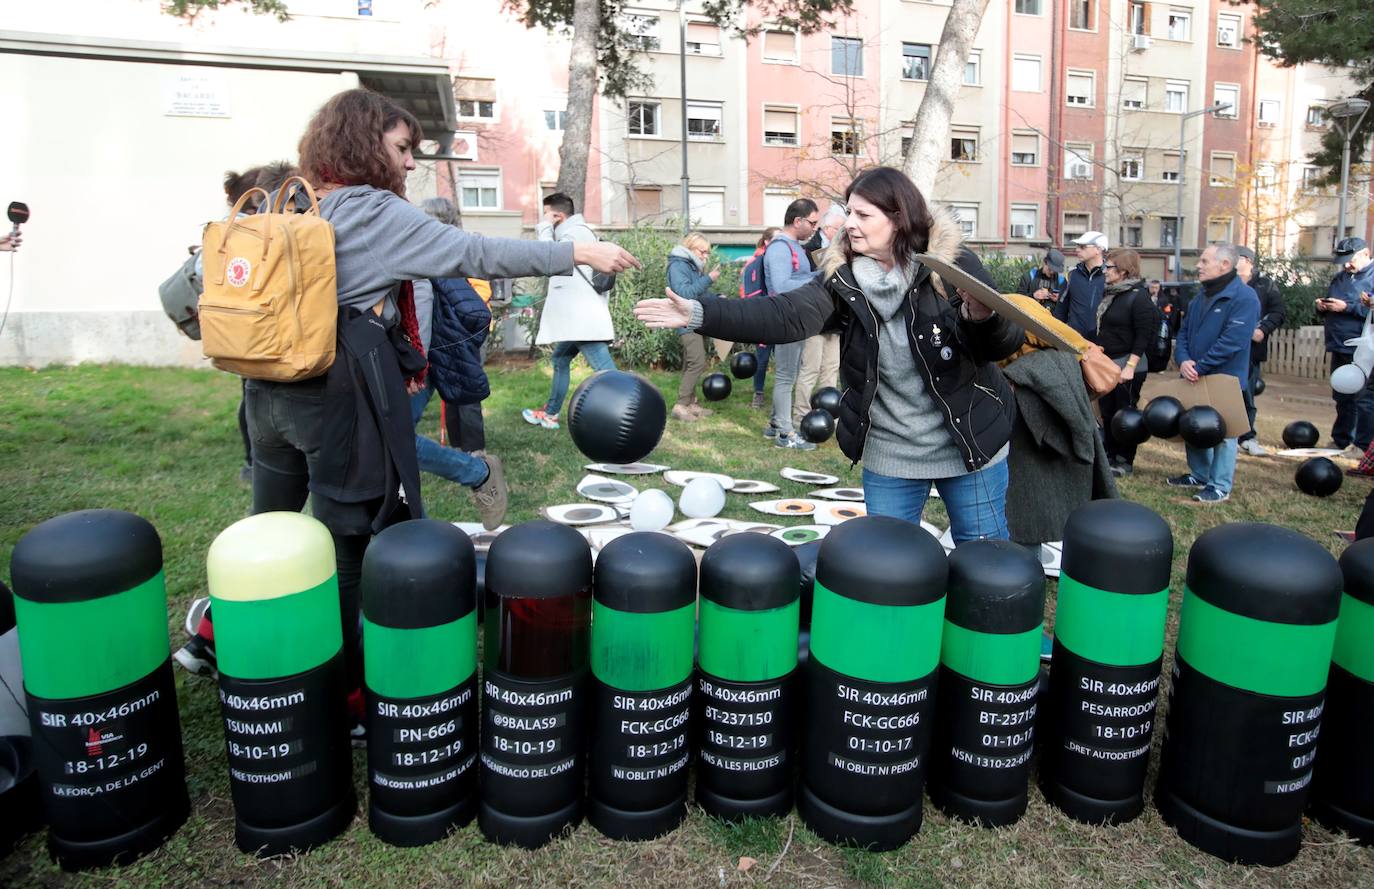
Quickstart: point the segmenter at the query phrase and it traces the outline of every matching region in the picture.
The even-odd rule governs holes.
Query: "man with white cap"
[[[1107,237],[1099,231],[1088,231],[1074,241],[1076,257],[1081,261],[1069,274],[1065,292],[1054,306],[1052,311],[1055,318],[1066,323],[1084,337],[1092,337],[1096,332],[1096,310],[1104,294],[1105,280],[1103,265],[1103,256],[1108,247]]]

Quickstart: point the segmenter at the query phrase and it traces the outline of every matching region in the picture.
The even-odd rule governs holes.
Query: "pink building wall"
[[[1185,233],[1194,232],[1195,241],[1183,245],[1203,247],[1207,244],[1207,223],[1210,216],[1232,216],[1232,239],[1238,243],[1247,243],[1250,235],[1249,224],[1243,213],[1245,187],[1253,180],[1245,173],[1252,167],[1250,134],[1256,125],[1256,54],[1254,43],[1242,42],[1239,49],[1220,48],[1216,44],[1218,12],[1243,16],[1243,33],[1249,36],[1252,8],[1248,5],[1213,4],[1205,21],[1208,32],[1197,37],[1206,41],[1207,53],[1206,93],[1194,105],[1200,108],[1212,103],[1213,85],[1218,82],[1240,85],[1240,103],[1234,119],[1207,117],[1202,144],[1202,159],[1191,163],[1193,169],[1202,168],[1204,178],[1196,227],[1185,228]],[[1230,187],[1212,187],[1208,174],[1212,151],[1235,153],[1238,183]]]
[[[1000,88],[1004,108],[1001,146],[1002,198],[999,202],[997,237],[1006,240],[1010,230],[1010,203],[1035,204],[1039,207],[1042,237],[1047,228],[1046,203],[1049,190],[1048,166],[1054,147],[1045,135],[1050,134],[1050,78],[1053,72],[1050,54],[1053,20],[1049,12],[1050,0],[1045,0],[1044,14],[1037,16],[1015,15],[1015,0],[1005,0],[1009,26],[1003,63],[1004,78]],[[1011,86],[1013,56],[1018,53],[1039,54],[1043,60],[1041,93],[1013,92]],[[1041,133],[1039,166],[1011,166],[1012,131],[1031,129]]]

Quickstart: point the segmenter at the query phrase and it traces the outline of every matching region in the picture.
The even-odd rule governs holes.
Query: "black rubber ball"
[[[813,408],[826,411],[833,417],[837,417],[842,397],[842,393],[834,387],[823,387],[812,394],[809,405]]]
[[[1315,457],[1302,462],[1295,474],[1295,483],[1303,493],[1318,497],[1325,497],[1335,493],[1341,486],[1344,477],[1339,467],[1330,459],[1323,457]]]
[[[756,354],[752,352],[738,352],[732,358],[730,364],[730,371],[736,379],[750,379],[757,373],[758,362]]]
[[[1312,448],[1317,446],[1319,439],[1319,432],[1316,426],[1309,421],[1299,420],[1287,424],[1282,433],[1282,440],[1287,448],[1293,449],[1302,448]]]
[[[1227,436],[1226,424],[1220,414],[1216,409],[1206,405],[1197,405],[1183,412],[1179,420],[1179,434],[1187,445],[1202,449],[1214,447],[1222,442]]]
[[[1257,377],[1254,382],[1252,396],[1259,396],[1264,393],[1266,386],[1265,381],[1263,377]]]
[[[1144,443],[1150,436],[1150,432],[1147,427],[1142,412],[1131,408],[1127,408],[1116,412],[1113,416],[1110,425],[1113,438],[1120,444],[1137,445]]]
[[[722,401],[730,395],[732,387],[732,380],[725,374],[717,372],[704,377],[701,384],[703,395],[710,401]]]
[[[1170,396],[1159,396],[1150,401],[1143,412],[1144,422],[1149,435],[1163,439],[1175,438],[1179,433],[1179,420],[1183,412],[1183,406],[1177,398]]]
[[[806,441],[819,444],[831,438],[835,430],[835,421],[832,415],[825,410],[815,409],[804,415],[800,423],[800,433]]]
[[[576,388],[570,400],[568,426],[573,442],[584,455],[593,461],[622,464],[641,461],[656,447],[664,431],[667,411],[663,396],[649,381],[635,374],[614,369],[595,373]]]

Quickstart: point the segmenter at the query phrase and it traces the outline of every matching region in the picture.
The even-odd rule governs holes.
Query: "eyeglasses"
[[[1108,264],[1104,266],[1105,270],[1117,270],[1118,268],[1116,265]]]

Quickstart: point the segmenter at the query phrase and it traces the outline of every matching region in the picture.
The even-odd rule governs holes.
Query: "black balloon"
[[[810,442],[818,444],[828,440],[835,432],[835,421],[832,415],[827,411],[816,409],[805,414],[800,423],[800,432],[804,439]]]
[[[1177,398],[1170,396],[1158,396],[1148,403],[1143,413],[1145,426],[1149,435],[1163,439],[1175,438],[1179,433],[1179,421],[1183,411],[1183,406]]]
[[[1141,411],[1131,408],[1127,408],[1116,412],[1113,416],[1110,425],[1113,438],[1120,443],[1130,445],[1139,445],[1146,441],[1151,435]]]
[[[703,394],[709,401],[721,401],[729,396],[732,388],[732,382],[729,377],[722,373],[717,372],[710,374],[703,378],[701,385]]]
[[[812,394],[809,405],[814,409],[826,410],[833,417],[837,417],[842,396],[841,392],[834,387],[823,387]]]
[[[1179,434],[1187,444],[1197,448],[1211,448],[1221,443],[1227,436],[1226,425],[1221,415],[1215,408],[1205,405],[1197,405],[1183,412],[1179,420]]]
[[[1341,486],[1343,478],[1340,468],[1327,457],[1314,457],[1303,462],[1295,474],[1295,483],[1302,492],[1316,497],[1326,497],[1338,491]]]
[[[1257,377],[1254,382],[1252,396],[1258,396],[1263,394],[1266,387],[1265,380],[1261,377]]]
[[[593,461],[612,463],[632,463],[644,459],[658,443],[664,430],[667,411],[663,397],[651,383],[635,374],[614,369],[595,373],[576,388],[570,400],[568,426],[573,442],[583,454]]]
[[[1291,449],[1300,448],[1312,448],[1317,446],[1319,439],[1319,433],[1317,427],[1309,421],[1299,420],[1287,424],[1282,433],[1282,439],[1286,447]]]
[[[730,363],[731,372],[736,379],[751,379],[757,372],[758,362],[756,354],[752,352],[740,352],[733,356]]]

